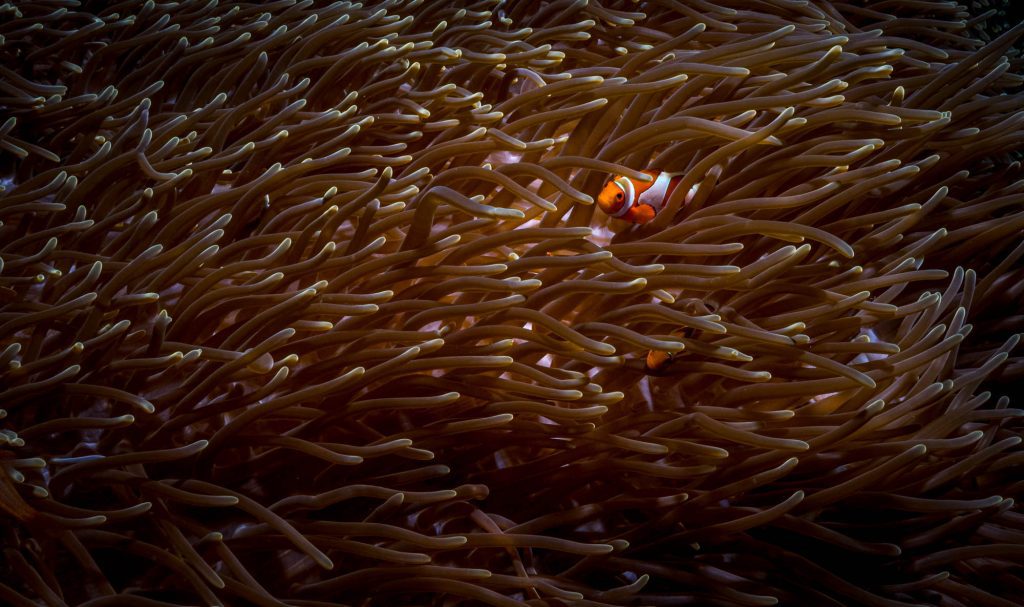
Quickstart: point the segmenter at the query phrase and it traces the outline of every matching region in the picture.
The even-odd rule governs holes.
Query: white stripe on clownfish
[[[650,187],[638,197],[638,204],[646,204],[652,207],[656,213],[660,211],[666,201],[668,188],[671,181],[677,174],[665,172],[661,172]]]
[[[636,196],[635,188],[632,182],[627,178],[616,178],[615,182],[623,192],[625,197],[625,200],[620,209],[611,216],[615,217],[620,217],[626,214],[633,206]]]

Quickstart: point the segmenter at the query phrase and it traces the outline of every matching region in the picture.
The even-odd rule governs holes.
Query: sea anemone
[[[0,601],[11,605],[516,606],[721,605],[1016,605],[1024,598],[1021,415],[1011,402],[1024,371],[1019,342],[1024,296],[1024,71],[1009,3],[886,0],[862,4],[816,0],[574,0],[464,3],[419,1],[121,2],[51,0],[0,5],[0,177],[0,535]],[[595,212],[594,196],[611,173],[641,178],[643,168],[686,175],[653,221],[637,227]],[[643,362],[650,351],[672,353],[671,363],[654,375]]]

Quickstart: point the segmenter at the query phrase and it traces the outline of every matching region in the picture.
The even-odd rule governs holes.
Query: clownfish
[[[678,352],[670,352],[659,350],[650,350],[646,356],[644,363],[645,371],[650,375],[661,375],[665,373],[674,360],[687,354],[685,350]],[[690,327],[685,327],[678,333],[672,332],[686,338],[692,338],[694,333],[694,329]]]
[[[652,177],[652,181],[645,182],[620,175],[608,180],[598,197],[597,204],[605,213],[613,217],[639,224],[643,224],[652,220],[665,204],[682,179],[682,174],[647,170],[641,172]]]
[[[669,366],[678,354],[665,351],[657,350],[650,350],[647,355],[645,361],[645,369],[648,374],[657,375],[666,371]]]

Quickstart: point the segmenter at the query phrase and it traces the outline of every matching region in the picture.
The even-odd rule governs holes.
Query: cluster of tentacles
[[[274,2],[44,0],[0,5],[0,509],[0,602],[16,606],[111,605],[724,605],[1016,606],[1024,596],[1024,513],[1014,499],[1024,488],[1021,410],[1012,399],[1024,373],[1019,337],[1024,297],[1024,72],[1018,44],[1024,26],[993,22],[1005,12],[935,0],[832,3],[822,0],[557,0],[550,2]],[[686,175],[654,222],[635,227],[596,212],[593,198],[610,173],[634,176],[651,167]],[[651,349],[675,354],[663,374],[647,375],[643,360]]]

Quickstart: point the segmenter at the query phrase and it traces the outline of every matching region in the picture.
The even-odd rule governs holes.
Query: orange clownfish
[[[613,217],[639,224],[643,224],[652,220],[665,204],[682,179],[682,174],[646,170],[641,172],[652,177],[653,181],[645,182],[622,176],[615,176],[607,182],[598,197],[597,204],[604,212]]]
[[[666,373],[673,362],[687,353],[685,350],[678,352],[670,352],[659,350],[650,350],[646,356],[644,362],[644,369],[648,375],[662,375]],[[694,329],[690,327],[685,327],[680,331],[672,333],[685,338],[692,338],[694,334]]]
[[[652,350],[648,352],[645,361],[645,370],[648,374],[657,375],[664,373],[676,357],[677,353],[673,353],[659,350]]]

